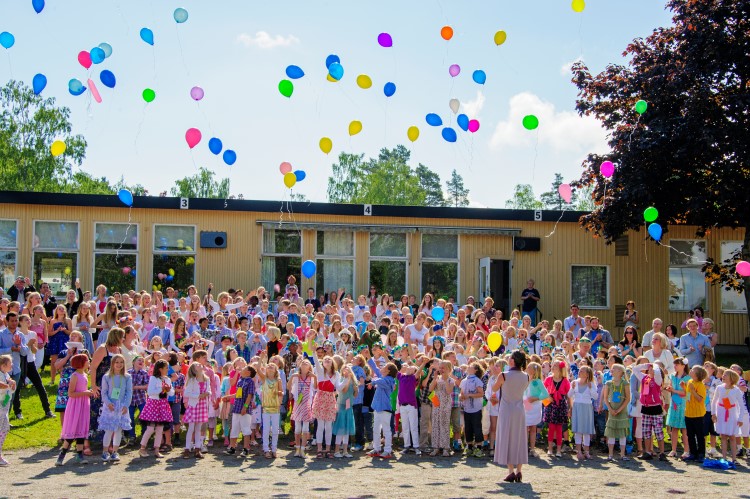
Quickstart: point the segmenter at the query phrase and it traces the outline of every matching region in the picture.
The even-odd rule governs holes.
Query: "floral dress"
[[[686,428],[685,411],[686,399],[673,392],[671,394],[671,402],[667,416],[666,425],[673,428],[678,428],[682,429]],[[671,374],[669,378],[673,390],[682,390],[681,383],[686,383],[690,380],[689,376],[678,377],[676,374]]]
[[[295,381],[297,389],[296,398],[294,402],[294,407],[292,413],[292,419],[296,422],[308,422],[313,420],[312,409],[312,378],[308,377],[305,381],[298,377]]]
[[[544,413],[543,421],[548,424],[566,425],[568,422],[568,409],[569,405],[567,396],[570,390],[570,384],[568,380],[563,378],[556,383],[551,376],[545,380],[544,384],[552,398],[552,402],[545,408]]]
[[[335,388],[335,380],[327,377],[318,381],[317,390],[314,397],[312,407],[312,416],[323,421],[328,421],[332,422],[336,420],[337,410]]]
[[[68,391],[71,375],[76,371],[70,366],[70,362],[68,362],[60,373],[59,385],[55,403],[55,411],[60,413],[65,412],[69,397],[68,395]],[[67,350],[61,351],[59,356],[63,357],[67,356]]]

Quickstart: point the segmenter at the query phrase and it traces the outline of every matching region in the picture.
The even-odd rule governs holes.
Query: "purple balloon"
[[[459,65],[455,64],[454,64],[449,67],[449,74],[453,77],[459,76],[457,75],[460,74],[461,69]]]
[[[391,35],[387,33],[382,33],[378,35],[378,41],[379,45],[385,48],[388,48],[393,46],[393,41]]]
[[[197,101],[199,101],[203,99],[204,95],[204,90],[200,87],[196,86],[191,89],[190,94],[193,99]]]

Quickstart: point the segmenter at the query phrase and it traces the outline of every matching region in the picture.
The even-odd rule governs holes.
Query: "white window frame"
[[[570,295],[569,303],[576,303],[581,309],[602,310],[607,310],[611,309],[611,269],[609,265],[603,264],[582,264],[574,263],[569,265],[569,291]],[[573,267],[602,267],[606,269],[606,306],[593,306],[575,301],[573,294]]]
[[[721,286],[720,293],[720,309],[721,313],[732,314],[739,314],[746,315],[748,310],[726,310],[722,307],[724,302],[723,297],[725,293],[731,293],[738,294],[733,290],[726,291],[723,286]],[[735,244],[741,247],[745,242],[741,240],[722,240],[719,247],[720,249],[720,258],[722,262],[724,259],[724,255],[722,251],[722,246],[725,244]],[[738,295],[744,299],[744,295]],[[749,292],[746,289],[743,293]]]
[[[140,224],[136,223],[103,221],[95,221],[94,224],[92,238],[92,257],[91,282],[96,286],[100,285],[95,281],[96,263],[96,256],[99,254],[107,254],[136,255],[136,270],[140,265],[139,249],[141,244],[141,239]],[[97,243],[96,239],[97,227],[98,224],[107,225],[122,225],[135,227],[137,241],[135,250],[129,249],[97,249],[96,245]],[[134,287],[138,288],[138,274],[134,276],[135,282]],[[115,290],[122,293],[128,290]]]
[[[14,271],[13,280],[19,274],[18,263],[18,244],[19,236],[18,232],[19,224],[19,219],[0,219],[0,222],[15,222],[15,234],[14,238],[15,242],[14,246],[0,246],[0,252],[4,253],[8,253],[12,252],[14,255]],[[4,287],[2,281],[0,281],[0,287]]]
[[[192,256],[195,262],[193,265],[193,275],[191,280],[191,284],[195,284],[195,278],[197,267],[197,249],[196,245],[198,238],[198,229],[197,225],[189,224],[159,223],[154,223],[152,226],[152,240],[151,255],[152,267],[153,265],[154,257],[158,255],[179,256]],[[156,229],[158,226],[169,227],[193,227],[193,240],[191,245],[185,244],[186,247],[191,247],[193,251],[181,250],[158,250],[156,243]],[[152,268],[151,276],[147,281],[150,285],[153,281],[153,275],[154,269]]]
[[[335,231],[315,230],[315,261],[317,266],[318,260],[337,260],[352,261],[352,289],[347,289],[346,291],[351,294],[356,304],[358,294],[355,293],[357,268],[356,261],[356,254],[357,250],[356,233],[354,230],[350,231]],[[352,236],[352,256],[329,256],[318,254],[318,247],[317,243],[318,239],[318,234],[322,232],[323,233],[329,232],[333,233],[338,232],[350,232]],[[319,291],[317,288],[317,275],[313,277],[313,287],[317,296]]]
[[[29,275],[32,280],[34,279],[34,269],[35,255],[37,252],[44,253],[76,253],[76,263],[75,274],[76,278],[80,277],[79,269],[80,267],[80,246],[81,222],[74,220],[60,220],[38,219],[33,219],[32,224],[31,245],[32,249],[31,268]],[[75,249],[64,248],[34,247],[34,239],[37,233],[36,228],[36,223],[56,223],[75,224],[77,228],[77,232],[76,237],[77,245]],[[64,293],[59,295],[54,295],[57,297],[64,296]],[[32,282],[32,286],[37,283]]]
[[[668,248],[667,288],[669,289],[669,273],[672,268],[688,268],[700,270],[702,268],[702,264],[698,263],[679,265],[671,265],[671,255],[672,249]],[[706,239],[696,238],[688,238],[684,239],[670,239],[669,244],[671,245],[675,242],[690,242],[703,241],[706,249],[706,255],[708,255],[709,247],[708,241]],[[709,306],[710,300],[708,289],[708,283],[703,280],[704,287],[705,305],[703,305],[704,311],[708,312],[710,308]],[[691,310],[690,308],[682,309],[672,308],[669,302],[670,296],[667,296],[667,303],[668,311],[677,313]]]
[[[420,288],[420,297],[424,296],[425,292],[422,288],[423,267],[423,263],[457,263],[457,269],[456,296],[454,297],[457,302],[461,302],[461,291],[460,287],[461,283],[461,239],[460,234],[445,234],[448,235],[455,235],[457,242],[457,256],[455,259],[435,258],[424,258],[424,251],[423,242],[424,235],[441,235],[438,233],[426,232],[428,233],[419,232],[420,238],[420,254],[421,258],[419,271],[420,270],[419,282]],[[438,297],[432,297],[437,301]]]
[[[304,231],[287,228],[274,228],[261,226],[260,249],[260,277],[261,285],[263,285],[263,258],[275,258],[279,257],[284,258],[300,258],[300,265],[305,262],[302,257],[304,246]],[[265,252],[265,238],[266,230],[293,232],[299,233],[300,239],[300,248],[299,253],[285,253]],[[267,289],[267,291],[271,297],[270,303],[275,303],[274,298],[275,291],[272,289]],[[298,283],[298,292],[299,288],[300,283]],[[301,292],[299,296],[303,296]]]
[[[381,261],[390,262],[405,262],[405,288],[403,293],[408,295],[409,285],[410,248],[410,240],[411,234],[407,233],[403,233],[405,237],[406,251],[406,255],[403,257],[377,256],[372,256],[371,251],[371,244],[372,236],[378,234],[401,234],[397,232],[370,232],[368,235],[368,256],[367,273],[368,291],[371,284],[371,262],[377,262]],[[380,294],[390,290],[378,290]],[[397,297],[400,301],[401,294]]]

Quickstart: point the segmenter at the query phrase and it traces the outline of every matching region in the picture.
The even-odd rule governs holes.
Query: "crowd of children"
[[[674,357],[671,347],[644,352],[630,330],[622,342],[609,346],[587,318],[564,331],[562,322],[534,324],[515,310],[506,321],[488,298],[483,307],[459,306],[427,294],[420,304],[405,296],[394,302],[387,294],[369,303],[363,295],[354,301],[341,290],[325,300],[301,299],[292,276],[278,303],[271,304],[263,287],[248,293],[226,292],[200,299],[191,285],[183,299],[170,289],[166,301],[160,292],[125,293],[106,298],[106,289],[97,289],[99,300],[62,311],[51,319],[67,341],[55,340],[52,376],[59,376],[56,410],[61,416],[60,452],[56,464],[61,466],[75,442],[75,462],[86,463],[94,440],[102,444],[101,461],[117,464],[123,447],[138,445],[141,458],[161,458],[182,442],[182,459],[200,459],[220,446],[224,455],[244,458],[258,451],[269,460],[279,457],[279,435],[290,433],[290,458],[348,459],[363,451],[371,458],[393,459],[398,438],[403,453],[446,457],[461,451],[474,458],[490,457],[499,440],[498,405],[503,396],[498,379],[508,371],[507,356],[519,350],[527,356],[528,385],[523,401],[529,457],[537,458],[535,447],[546,440],[547,455],[553,462],[574,445],[578,461],[591,459],[592,446],[601,448],[609,460],[628,460],[633,453],[643,460],[677,458],[693,460],[720,456],[732,463],[750,448],[747,385],[740,366],[720,367],[711,362],[690,366],[686,357]],[[27,307],[15,302],[3,305],[0,360],[0,466],[8,465],[1,452],[9,426],[9,409],[18,387],[16,364],[37,345],[37,334],[9,327],[17,316],[28,330]],[[674,345],[659,331],[651,339],[652,344]],[[502,344],[491,352],[489,336],[501,334]],[[671,452],[665,453],[665,427],[671,439]]]

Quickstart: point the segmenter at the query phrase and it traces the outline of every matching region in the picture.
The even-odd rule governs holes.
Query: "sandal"
[[[332,453],[330,452],[326,452],[326,458],[331,459],[335,458],[334,457]]]
[[[90,448],[86,447],[85,449],[84,447],[83,454],[85,456],[92,456],[93,454],[93,453]]]
[[[264,457],[267,459],[272,459],[272,455],[271,452],[268,451],[264,453]]]
[[[317,459],[321,459],[324,458],[324,453],[322,452],[318,452],[316,456]]]

